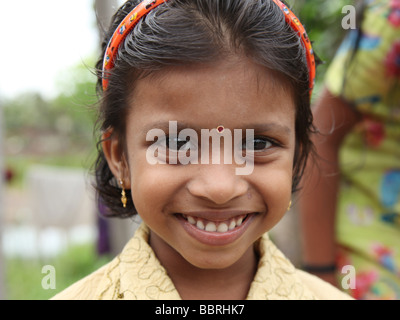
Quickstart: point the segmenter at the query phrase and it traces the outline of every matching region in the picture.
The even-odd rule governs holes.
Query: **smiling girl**
[[[99,112],[102,136],[96,169],[97,189],[101,199],[115,216],[127,217],[139,214],[143,223],[118,257],[107,265],[57,295],[57,299],[334,299],[348,298],[343,293],[315,277],[296,269],[270,241],[266,232],[276,225],[288,209],[292,193],[296,191],[311,145],[309,138],[312,128],[310,97],[315,75],[315,64],[311,46],[304,29],[289,9],[278,0],[161,0],[141,2],[127,1],[114,16],[110,32],[105,38],[102,57],[98,63],[99,72],[98,89],[102,98]],[[171,121],[176,121],[179,130],[190,129],[199,134],[205,129],[222,134],[226,130],[244,132],[242,141],[221,139],[219,144],[212,143],[209,149],[223,148],[225,152],[241,152],[254,166],[250,174],[237,175],[236,168],[246,165],[228,161],[184,164],[171,161],[173,155],[191,152],[188,141],[169,131]],[[163,155],[164,163],[149,161],[148,150],[155,142],[145,138],[152,129],[162,130],[167,138],[159,142],[155,156]],[[199,157],[206,151],[199,145]]]

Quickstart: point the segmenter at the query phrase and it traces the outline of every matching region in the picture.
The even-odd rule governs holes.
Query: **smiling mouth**
[[[250,214],[245,214],[234,217],[224,221],[212,221],[197,217],[180,214],[181,217],[187,221],[193,226],[199,230],[208,232],[213,233],[223,233],[234,230],[238,228],[243,224]]]

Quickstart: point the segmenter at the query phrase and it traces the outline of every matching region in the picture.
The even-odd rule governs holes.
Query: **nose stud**
[[[224,130],[224,126],[220,125],[216,128],[216,129],[218,133],[222,133]]]

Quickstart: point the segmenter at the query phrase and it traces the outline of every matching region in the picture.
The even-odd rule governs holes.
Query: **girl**
[[[312,128],[310,97],[314,80],[315,64],[310,42],[300,22],[282,2],[273,0],[161,0],[141,2],[128,1],[115,13],[110,31],[103,44],[104,53],[98,64],[99,71],[98,90],[102,97],[99,122],[103,133],[96,167],[97,189],[101,199],[115,216],[125,217],[139,214],[144,222],[120,255],[107,265],[57,295],[57,299],[336,299],[348,297],[337,289],[315,277],[294,268],[271,242],[266,234],[281,218],[290,206],[291,193],[296,191],[311,146],[309,135]],[[228,156],[238,151],[247,162],[227,161]],[[238,174],[236,169],[252,164],[250,174]],[[214,151],[224,148],[223,161],[215,161]]]

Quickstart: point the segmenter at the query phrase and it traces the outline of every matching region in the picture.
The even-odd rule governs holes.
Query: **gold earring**
[[[122,179],[119,179],[119,183],[120,183],[122,189],[121,194],[121,201],[124,209],[125,207],[126,209],[127,199]]]
[[[292,202],[290,199],[289,205],[287,209],[289,211],[291,208]]]

